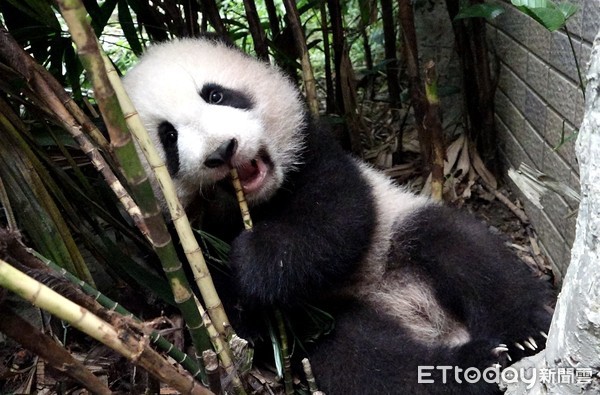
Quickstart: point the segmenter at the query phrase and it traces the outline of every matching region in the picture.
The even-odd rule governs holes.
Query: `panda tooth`
[[[515,341],[515,346],[520,349],[524,351],[525,349],[520,343],[516,342]]]

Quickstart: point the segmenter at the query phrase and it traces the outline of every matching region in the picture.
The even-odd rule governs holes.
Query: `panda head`
[[[124,85],[153,141],[173,178],[180,199],[185,207],[196,197],[230,175],[230,167],[237,168],[244,191],[250,204],[268,200],[282,184],[286,176],[298,163],[303,144],[303,133],[305,114],[303,103],[297,90],[285,76],[275,68],[251,58],[239,50],[218,39],[207,38],[178,40],[151,47],[136,66],[123,78]]]

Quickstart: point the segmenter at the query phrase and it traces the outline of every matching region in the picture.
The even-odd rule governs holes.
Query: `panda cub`
[[[178,194],[187,212],[200,217],[203,229],[231,243],[230,262],[232,279],[219,289],[230,315],[276,307],[288,310],[306,301],[323,307],[335,317],[335,329],[309,352],[319,388],[329,394],[492,394],[500,392],[493,380],[465,380],[464,370],[499,369],[543,346],[551,317],[546,307],[551,293],[484,225],[461,213],[405,191],[373,168],[350,157],[310,119],[297,88],[276,68],[252,58],[220,39],[211,36],[170,42],[151,47],[124,79],[126,88],[174,180]],[[255,226],[252,231],[244,230],[229,178],[230,166],[237,168]],[[245,322],[238,322],[236,330],[244,332]]]

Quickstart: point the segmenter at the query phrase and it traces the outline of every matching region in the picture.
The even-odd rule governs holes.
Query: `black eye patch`
[[[178,132],[172,124],[166,121],[164,121],[158,125],[158,135],[166,155],[166,162],[167,168],[171,176],[175,176],[178,172],[180,166],[178,148],[177,142],[178,138]]]
[[[253,109],[253,104],[249,97],[243,93],[236,90],[226,88],[218,84],[212,83],[208,83],[202,87],[199,93],[201,97],[206,103],[216,105],[227,106],[245,110]]]

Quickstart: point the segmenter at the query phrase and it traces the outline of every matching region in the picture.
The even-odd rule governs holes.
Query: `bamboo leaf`
[[[138,56],[142,54],[143,48],[138,36],[132,16],[128,5],[126,0],[120,0],[118,4],[118,16],[120,24],[126,39],[130,46],[133,52]]]
[[[494,19],[500,15],[505,12],[504,7],[496,4],[481,3],[467,6],[460,9],[454,20],[464,19],[469,18],[484,18],[488,20]]]
[[[560,10],[553,8],[532,8],[528,10],[527,14],[537,21],[548,30],[552,32],[559,29],[565,25],[566,20],[563,14]]]
[[[557,5],[549,0],[511,0],[512,4],[525,14],[531,17],[551,32],[564,27],[568,19],[577,12],[579,6],[566,2]]]
[[[31,0],[27,1],[17,0],[7,0],[11,5],[42,24],[51,28],[54,30],[60,31],[61,29],[60,24],[49,1],[41,0]]]
[[[535,8],[544,8],[549,7],[552,3],[548,0],[511,0],[512,4],[516,6],[516,7]]]
[[[566,3],[561,3],[557,5],[557,9],[561,11],[563,13],[565,20],[567,20],[576,13],[579,9],[580,8],[576,5],[571,3],[565,2]]]

